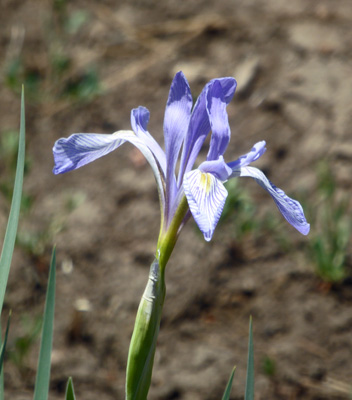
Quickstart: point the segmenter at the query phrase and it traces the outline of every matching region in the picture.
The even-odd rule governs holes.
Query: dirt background
[[[5,397],[16,400],[32,398],[38,350],[37,340],[29,339],[28,352],[16,364],[16,340],[35,336],[32,322],[42,313],[52,243],[57,243],[57,296],[50,399],[63,399],[67,377],[73,376],[78,400],[123,399],[127,353],[136,310],[147,279],[159,229],[159,206],[153,175],[137,151],[128,145],[80,170],[54,177],[51,148],[57,139],[75,132],[110,132],[130,128],[130,110],[142,104],[151,111],[150,132],[161,143],[164,109],[172,76],[182,69],[189,80],[193,95],[197,96],[206,82],[215,77],[234,76],[238,81],[238,91],[228,108],[232,137],[226,156],[229,162],[250,149],[256,141],[266,140],[268,152],[256,163],[275,184],[314,209],[321,206],[317,198],[317,162],[326,159],[336,180],[338,197],[351,192],[352,150],[352,0],[266,0],[170,1],[134,0],[129,2],[1,0],[0,25],[1,82],[0,91],[0,134],[19,128],[19,88],[24,80],[26,87],[27,143],[28,165],[24,191],[31,202],[21,219],[19,240],[10,274],[4,312],[13,309],[8,356],[5,366]],[[351,253],[346,258],[347,277],[334,286],[321,282],[307,253],[310,239],[318,233],[319,221],[312,225],[312,235],[303,237],[281,219],[270,197],[254,181],[239,182],[256,206],[254,218],[259,221],[268,215],[275,227],[270,229],[264,224],[241,235],[235,235],[236,216],[218,228],[211,243],[205,243],[191,220],[184,229],[167,268],[167,293],[149,399],[220,400],[232,366],[237,364],[232,399],[242,399],[244,391],[249,315],[254,319],[256,399],[351,399],[352,314]],[[10,205],[5,194],[0,195],[0,223],[4,227]],[[0,171],[2,182],[9,179],[10,169],[3,158]]]

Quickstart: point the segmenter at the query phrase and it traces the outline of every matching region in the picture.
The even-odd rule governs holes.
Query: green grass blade
[[[54,312],[55,300],[55,283],[56,261],[56,250],[54,246],[51,260],[48,284],[45,307],[44,314],[42,334],[39,358],[34,395],[33,400],[46,400],[48,397],[49,385],[50,377],[51,357],[53,333]]]
[[[254,360],[253,343],[252,322],[252,317],[250,317],[249,330],[249,338],[248,353],[247,370],[246,385],[245,396],[245,400],[253,400],[254,398]]]
[[[23,180],[25,157],[25,117],[24,94],[24,90],[22,87],[21,107],[20,130],[18,154],[16,172],[13,195],[10,213],[4,240],[3,247],[0,259],[0,315],[1,315],[8,278],[15,242],[20,210],[22,193]]]
[[[232,371],[228,382],[223,396],[222,399],[223,400],[230,400],[230,395],[232,387],[232,385],[236,368],[235,366]]]
[[[9,329],[11,317],[11,310],[8,318],[6,330],[3,344],[2,345],[0,351],[0,373],[4,372],[3,371],[2,369],[4,358],[7,341]]]
[[[4,400],[4,377],[3,370],[1,370],[0,375],[0,400]],[[1,322],[0,324],[0,334],[1,332]]]
[[[4,358],[7,341],[10,323],[11,317],[11,311],[10,311],[8,319],[7,324],[4,341],[1,347],[0,352],[0,400],[4,400],[4,380],[3,367],[2,369]],[[0,337],[1,335],[1,322],[0,324]]]
[[[73,400],[77,399],[75,397],[73,385],[72,379],[71,377],[68,379],[66,391],[66,395],[65,400]]]

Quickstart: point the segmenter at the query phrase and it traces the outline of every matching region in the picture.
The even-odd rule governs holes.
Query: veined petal
[[[150,114],[148,109],[144,107],[140,106],[138,108],[134,109],[132,109],[131,114],[131,123],[133,131],[135,132],[137,136],[140,136],[148,134],[147,127],[147,126],[149,122]]]
[[[178,156],[188,128],[192,105],[192,98],[189,86],[187,80],[182,72],[178,72],[175,76],[171,86],[165,112],[164,121],[165,152],[167,161],[166,182],[167,201],[166,208],[168,223],[171,218],[174,211],[174,206],[176,195],[176,186],[175,169]]]
[[[190,89],[187,80],[182,72],[178,72],[175,76],[171,86],[165,112],[164,121],[165,149],[166,155],[168,162],[168,166],[173,173],[174,171],[179,152],[188,128],[192,105],[192,98]]]
[[[223,77],[225,78],[220,78],[210,81],[210,83],[214,81],[218,81],[221,85],[223,91],[223,95],[226,103],[228,105],[231,101],[235,93],[236,87],[237,87],[237,83],[235,79],[231,77]]]
[[[166,157],[164,152],[160,146],[148,131],[147,128],[148,123],[150,114],[148,109],[144,107],[140,106],[139,107],[131,111],[131,124],[132,128],[136,135],[142,139],[147,145],[157,159],[164,174],[166,177]]]
[[[308,235],[310,228],[310,224],[307,223],[302,207],[299,202],[287,196],[284,192],[269,181],[263,172],[253,167],[243,167],[234,172],[232,176],[241,176],[250,177],[256,180],[256,182],[266,190],[267,190],[274,200],[281,213],[288,222],[301,233],[304,235]]]
[[[141,151],[151,166],[157,183],[162,210],[164,208],[165,202],[165,198],[163,186],[163,179],[157,162],[152,152],[143,140],[135,135],[133,131],[119,131],[112,134],[74,134],[66,138],[59,139],[54,145],[53,150],[55,165],[53,170],[54,174],[59,174],[74,170],[83,166],[111,152],[127,141],[136,146]]]
[[[178,178],[178,184],[181,185],[184,173],[191,170],[202,146],[211,128],[208,113],[206,108],[207,94],[210,86],[216,81],[220,83],[223,93],[223,97],[227,105],[231,101],[235,92],[237,84],[235,79],[231,77],[226,77],[224,78],[214,79],[205,86],[199,96],[192,112],[188,130],[186,135],[182,152],[179,177]]]
[[[120,131],[120,135],[111,134],[74,134],[68,137],[57,140],[53,148],[55,166],[53,170],[54,174],[60,174],[74,170],[83,166],[113,151],[126,141],[119,136],[133,133],[130,131]]]
[[[206,161],[201,164],[198,169],[202,172],[205,172],[210,173],[223,182],[227,181],[227,180],[232,173],[232,169],[228,167],[228,166],[225,162],[223,156],[220,156],[219,159],[211,161]]]
[[[241,156],[235,161],[231,162],[227,164],[230,168],[234,170],[234,171],[242,167],[246,166],[260,158],[265,152],[266,150],[266,143],[265,141],[261,141],[256,143],[248,153]]]
[[[196,169],[185,174],[183,184],[184,190],[190,210],[199,228],[203,234],[206,241],[210,241],[213,235],[214,231],[222,212],[228,193],[222,182],[213,175]]]
[[[207,156],[207,160],[215,160],[224,154],[230,140],[231,133],[228,120],[228,116],[226,110],[226,104],[222,87],[219,81],[214,81],[212,85],[209,88],[207,95],[207,110],[212,132],[209,151]]]

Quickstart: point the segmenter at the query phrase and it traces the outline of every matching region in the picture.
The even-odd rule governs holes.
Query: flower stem
[[[165,268],[177,240],[180,227],[188,211],[188,204],[185,196],[183,196],[170,225],[165,234],[160,234],[158,242],[156,255],[155,259],[151,265],[148,282],[138,308],[134,329],[131,340],[128,358],[126,376],[126,400],[146,400],[151,381],[154,358],[162,311],[166,291],[165,284]]]
[[[126,400],[146,400],[151,381],[152,371],[156,345],[160,324],[161,316],[165,295],[165,291],[164,268],[161,268],[156,258],[151,265],[148,282],[140,302],[137,314],[133,333],[130,345],[127,365],[126,380]]]
[[[170,225],[167,230],[164,234],[160,234],[157,246],[157,252],[156,257],[159,259],[159,263],[162,269],[164,269],[170,257],[178,238],[179,229],[186,215],[189,208],[186,196],[183,196],[181,200],[173,218]]]

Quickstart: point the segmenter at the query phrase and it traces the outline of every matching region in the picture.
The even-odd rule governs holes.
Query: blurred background
[[[65,175],[53,176],[52,146],[58,138],[80,132],[111,133],[120,129],[130,129],[130,110],[142,104],[152,112],[148,131],[162,144],[164,111],[171,79],[181,69],[189,81],[195,99],[209,79],[232,75],[238,80],[238,90],[228,108],[232,137],[226,156],[228,163],[247,151],[259,140],[267,140],[267,153],[256,163],[279,188],[302,202],[312,231],[304,238],[283,220],[269,195],[252,180],[233,180],[228,183],[229,195],[222,218],[211,242],[206,244],[192,219],[184,229],[167,268],[167,292],[150,393],[150,399],[219,400],[233,365],[237,365],[232,399],[242,399],[244,392],[249,315],[253,315],[256,383],[256,399],[351,399],[352,312],[351,203],[352,141],[352,4],[350,0],[267,0],[169,1],[135,0],[129,1],[1,0],[0,25],[0,222],[2,236],[9,211],[16,160],[21,85],[25,84],[26,104],[27,154],[22,212],[3,316],[12,308],[13,316],[5,368],[5,395],[14,400],[27,399],[32,395],[38,352],[38,339],[52,245],[57,244],[58,267],[55,326],[50,399],[63,399],[67,377],[73,376],[77,399],[97,400],[123,399],[127,353],[137,307],[144,288],[155,249],[160,219],[157,192],[152,172],[139,152],[128,145],[84,168]]]

